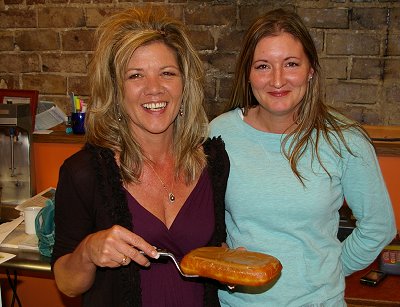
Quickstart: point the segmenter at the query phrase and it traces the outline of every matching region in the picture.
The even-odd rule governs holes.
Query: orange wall
[[[384,178],[389,192],[393,207],[396,218],[397,229],[400,230],[400,157],[396,156],[378,156],[378,158]]]
[[[65,296],[58,291],[54,279],[50,276],[45,276],[33,274],[23,275],[18,275],[17,288],[17,294],[22,306],[33,307],[62,307],[66,306],[71,307],[76,307],[81,306],[81,297],[71,298]],[[19,306],[17,301],[12,305],[13,292],[8,281],[7,275],[1,271],[0,275],[1,297],[0,306],[12,306]],[[13,270],[10,270],[11,279],[14,282]]]
[[[44,190],[51,186],[56,187],[58,179],[58,172],[61,165],[65,159],[79,150],[84,145],[80,144],[43,143],[34,143],[33,147],[34,151],[34,157],[36,177],[36,191],[39,192]],[[400,229],[400,164],[400,156],[379,156],[378,158],[382,171],[391,199],[396,217],[396,221],[397,229]]]
[[[34,163],[36,186],[36,192],[38,193],[50,187],[56,187],[58,181],[59,169],[65,159],[78,151],[82,148],[83,144],[72,144],[50,143],[34,143],[33,146]]]

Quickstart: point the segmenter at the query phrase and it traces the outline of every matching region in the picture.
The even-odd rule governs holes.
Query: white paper
[[[9,248],[13,248],[33,250],[39,250],[38,245],[38,238],[36,234],[30,235],[25,233],[25,227],[24,223],[22,223],[16,227],[0,244],[1,247]]]
[[[32,133],[35,134],[49,134],[53,132],[53,130],[36,130]]]
[[[8,261],[8,260],[13,258],[17,255],[8,253],[0,252],[0,263],[2,263]]]
[[[8,235],[12,232],[21,224],[24,219],[23,215],[9,222],[4,223],[0,225],[0,243],[2,243]]]
[[[45,190],[25,201],[15,207],[16,210],[23,211],[23,209],[27,207],[34,206],[45,207],[46,201],[46,200],[50,199],[54,199],[54,197],[56,189],[52,187],[50,187]]]
[[[13,104],[30,104],[30,98],[28,97],[16,97],[10,96],[12,97],[6,96],[4,96],[3,101],[2,103],[7,104],[5,103],[11,102]]]
[[[67,121],[67,116],[58,106],[54,105],[52,107],[42,112],[37,114],[35,118],[35,131],[38,130],[47,130],[62,123]]]
[[[50,101],[44,101],[40,100],[37,106],[37,110],[36,114],[39,114],[50,109],[56,104]]]

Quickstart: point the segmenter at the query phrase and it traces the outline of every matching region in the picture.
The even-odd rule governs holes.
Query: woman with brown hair
[[[316,49],[309,33],[299,16],[294,12],[278,9],[267,13],[257,19],[247,31],[237,64],[233,90],[228,112],[211,121],[211,136],[221,136],[226,146],[231,166],[225,199],[226,209],[227,243],[231,248],[241,247],[273,255],[281,261],[283,267],[281,276],[268,288],[248,290],[237,286],[233,292],[220,291],[219,295],[222,306],[313,306],[337,307],[346,305],[344,298],[345,276],[368,266],[378,255],[384,246],[392,240],[396,231],[392,207],[372,144],[366,133],[359,124],[345,117],[325,103],[321,91],[321,72]],[[357,220],[357,227],[343,243],[338,240],[339,210],[345,199]]]

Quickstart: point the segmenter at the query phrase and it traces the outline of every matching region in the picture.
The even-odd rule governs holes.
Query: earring
[[[117,119],[120,123],[121,122],[123,117],[120,111],[119,105],[117,105]]]
[[[184,112],[183,111],[183,104],[181,104],[179,111],[179,115],[182,116],[183,116]]]
[[[313,77],[311,74],[308,78],[308,81],[311,81]]]

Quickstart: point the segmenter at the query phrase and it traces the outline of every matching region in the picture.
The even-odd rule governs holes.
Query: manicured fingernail
[[[151,252],[151,256],[155,259],[158,259],[159,257],[159,253],[155,250]],[[154,245],[153,248],[157,249],[156,245],[155,247]]]

